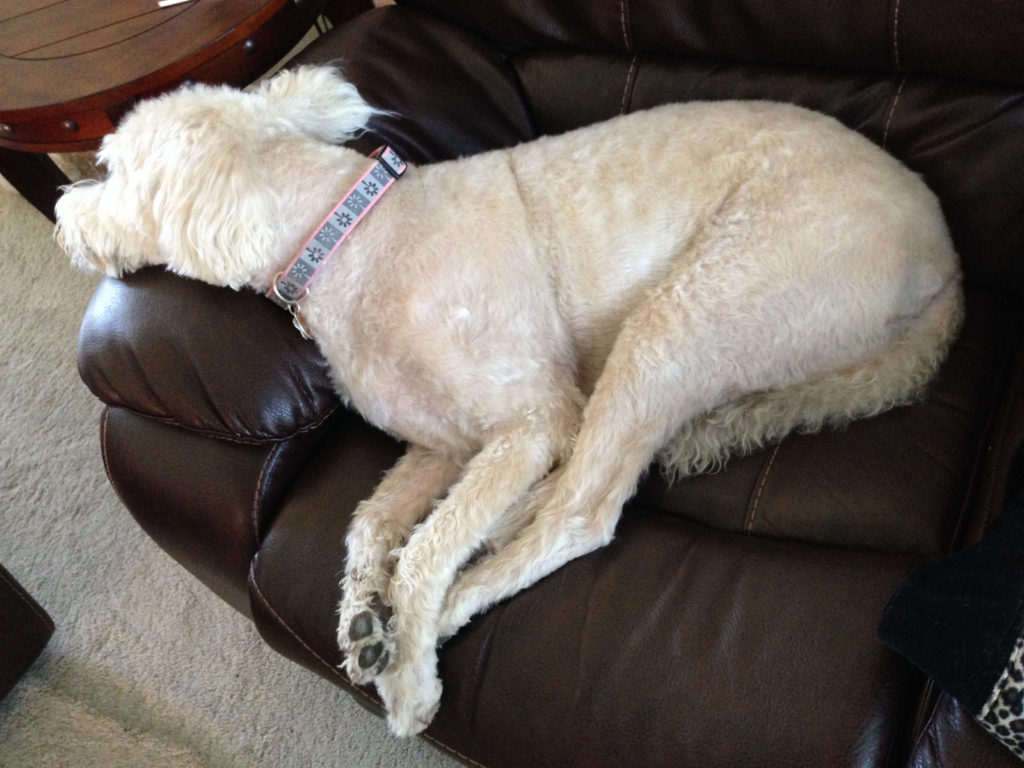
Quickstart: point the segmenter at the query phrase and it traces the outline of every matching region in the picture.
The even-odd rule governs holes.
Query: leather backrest
[[[400,0],[401,5],[421,8],[472,31],[509,53],[562,49],[610,53],[671,54],[692,58],[899,74],[926,73],[1024,86],[1024,10],[1018,2],[995,1],[966,3],[961,0],[772,0],[595,0],[510,0],[482,3],[477,0]]]
[[[501,50],[515,69],[536,133],[555,133],[667,101],[711,99],[772,99],[790,101],[830,114],[863,133],[921,174],[941,199],[969,282],[1024,294],[1024,2],[963,3],[952,0],[892,0],[884,2],[802,0],[702,2],[698,0],[509,0],[481,3],[476,0],[403,0],[402,6],[414,6],[451,21]]]

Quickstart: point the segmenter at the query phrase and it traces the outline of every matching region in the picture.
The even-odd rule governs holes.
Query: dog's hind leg
[[[344,667],[351,680],[358,684],[368,683],[387,666],[394,652],[394,628],[389,626],[393,612],[387,597],[396,552],[406,541],[412,529],[457,479],[462,466],[446,456],[418,446],[410,446],[406,453],[387,474],[371,497],[357,506],[346,537],[346,566],[339,609],[338,642],[346,657]]]
[[[506,546],[518,536],[536,517],[549,501],[556,485],[564,471],[564,465],[560,465],[540,480],[518,501],[495,522],[489,531],[485,542],[484,553],[492,555]]]
[[[961,292],[957,281],[952,281],[937,293],[920,314],[907,320],[905,328],[889,343],[856,364],[828,371],[786,388],[754,392],[685,424],[660,452],[659,459],[666,475],[672,479],[721,468],[732,454],[748,454],[792,432],[816,432],[826,427],[839,428],[855,419],[867,418],[917,399],[934,375],[959,329],[963,316]]]
[[[729,362],[717,360],[713,323],[701,316],[700,302],[714,305],[714,297],[689,296],[679,290],[679,281],[673,278],[661,286],[625,321],[582,416],[583,420],[571,455],[556,482],[538,488],[543,506],[519,536],[502,549],[465,570],[449,592],[438,626],[443,636],[452,634],[476,613],[530,585],[571,560],[610,542],[624,502],[634,493],[636,484],[659,450],[680,425],[725,398],[721,382],[727,381]]]
[[[450,590],[438,628],[449,636],[477,613],[527,587],[564,564],[610,542],[624,502],[633,494],[637,481],[661,449],[688,423],[758,392],[777,390],[784,393],[814,378],[859,365],[896,341],[895,319],[886,313],[888,299],[862,290],[839,293],[828,303],[820,299],[821,274],[800,272],[779,277],[762,268],[755,255],[745,255],[723,238],[662,285],[626,320],[586,408],[574,451],[548,502],[522,534],[502,550],[465,570]],[[923,345],[946,346],[935,342],[947,332],[924,336]]]

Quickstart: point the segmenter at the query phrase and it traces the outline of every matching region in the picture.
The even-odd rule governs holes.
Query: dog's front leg
[[[388,593],[395,551],[403,545],[414,525],[427,514],[436,499],[444,495],[461,472],[461,465],[443,455],[419,446],[412,446],[388,473],[370,498],[359,505],[354,513],[346,538],[347,556],[339,611],[338,642],[345,655],[344,668],[351,680],[359,685],[368,683],[387,666],[395,651],[394,628],[389,626],[392,613]]]
[[[413,735],[428,726],[440,703],[441,685],[437,677],[437,621],[447,592],[457,572],[486,539],[494,522],[544,474],[567,447],[570,435],[526,428],[507,432],[489,442],[467,466],[462,478],[423,523],[416,527],[399,556],[390,590],[397,632],[397,657],[375,681],[389,713],[389,724],[396,735]]]
[[[695,343],[680,320],[673,317],[677,299],[670,285],[666,291],[651,296],[649,309],[628,322],[607,362],[587,405],[571,455],[558,472],[535,488],[529,503],[536,510],[530,522],[503,547],[461,572],[449,592],[437,626],[443,635],[452,635],[476,614],[530,586],[572,560],[607,544],[611,539],[624,503],[634,493],[638,479],[670,435],[677,433],[682,423],[715,405],[689,371],[714,371],[714,336],[706,347]],[[655,311],[667,304],[670,311],[659,315]]]

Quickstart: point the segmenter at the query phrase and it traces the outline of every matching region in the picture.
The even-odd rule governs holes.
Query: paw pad
[[[386,668],[391,658],[394,641],[389,632],[388,625],[392,617],[392,609],[384,603],[379,594],[374,593],[367,608],[355,614],[349,623],[346,634],[348,641],[346,669],[351,679],[358,684],[368,683]]]
[[[360,652],[358,658],[358,663],[361,669],[371,672],[374,674],[380,674],[387,665],[390,659],[390,654],[384,650],[384,642],[379,642],[373,645],[365,646]]]
[[[356,641],[361,640],[369,636],[373,631],[373,622],[372,617],[369,611],[363,611],[353,618],[348,631],[348,636],[351,641]]]

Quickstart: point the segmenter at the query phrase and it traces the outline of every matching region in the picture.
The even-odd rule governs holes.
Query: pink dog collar
[[[390,147],[383,146],[370,156],[377,161],[369,168],[325,219],[303,248],[284,271],[277,274],[266,297],[292,313],[296,327],[305,337],[309,339],[298,313],[298,304],[308,295],[309,285],[322,266],[333,254],[354,228],[385,192],[406,171],[407,165]]]

